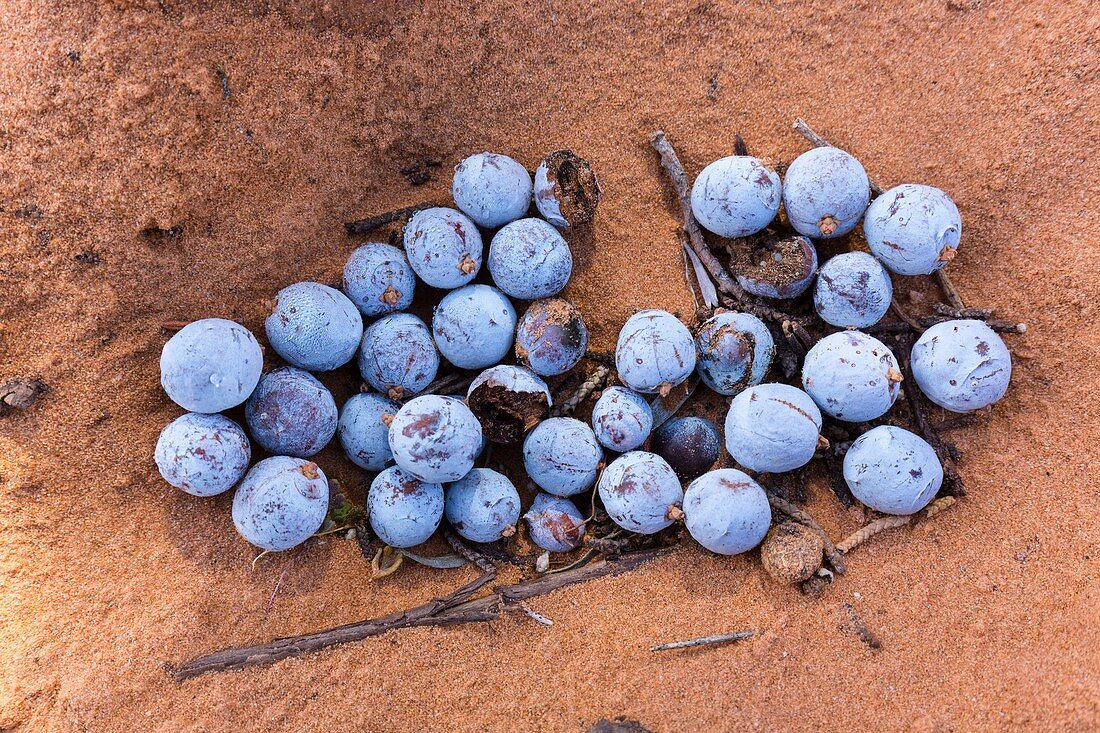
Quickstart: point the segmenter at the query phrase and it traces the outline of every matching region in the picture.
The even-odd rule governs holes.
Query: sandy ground
[[[654,730],[1095,730],[1100,723],[1100,464],[1098,205],[1100,16],[1089,2],[764,2],[580,3],[336,2],[277,8],[250,2],[211,12],[168,0],[139,6],[7,1],[0,24],[0,378],[40,376],[52,389],[30,410],[0,420],[0,727],[17,731],[256,730],[583,730],[601,716],[627,715]],[[689,314],[673,209],[646,137],[655,126],[668,130],[691,174],[729,149],[738,130],[757,154],[790,160],[806,146],[789,128],[798,115],[850,150],[883,182],[922,181],[948,189],[964,214],[964,242],[950,272],[970,305],[996,305],[1032,327],[1011,341],[1018,359],[1011,393],[982,424],[956,435],[971,496],[940,518],[878,538],[851,556],[848,575],[815,600],[768,580],[755,556],[722,560],[689,545],[638,571],[543,597],[533,604],[554,627],[511,616],[489,626],[407,630],[270,667],[174,684],[163,668],[214,648],[321,628],[413,605],[471,579],[475,571],[408,570],[374,583],[353,541],[314,542],[295,562],[271,610],[264,609],[284,561],[268,558],[250,570],[253,552],[231,529],[229,496],[200,502],[170,488],[157,477],[150,455],[159,429],[180,412],[159,389],[157,361],[166,321],[224,315],[262,332],[263,302],[285,283],[336,278],[352,245],[339,224],[347,219],[447,193],[450,167],[471,151],[497,149],[533,166],[546,151],[568,145],[594,162],[606,197],[592,232],[574,239],[579,269],[569,289],[604,349],[633,309],[653,305]],[[742,628],[760,630],[750,643],[699,652],[651,654],[651,643]],[[825,486],[814,484],[809,505],[837,538],[860,525],[859,511],[842,511]],[[428,185],[412,189],[399,169],[428,156],[444,161]],[[359,496],[359,476],[330,449],[319,460]],[[848,603],[883,642],[876,652],[850,631]],[[153,225],[184,228],[179,238],[140,236]],[[342,396],[356,386],[349,372],[329,382]]]

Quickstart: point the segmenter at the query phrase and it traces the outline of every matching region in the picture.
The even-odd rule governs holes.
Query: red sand
[[[205,13],[169,0],[136,6],[11,1],[0,20],[0,377],[41,376],[52,390],[29,410],[0,420],[0,728],[18,730],[582,730],[598,718],[626,714],[656,731],[773,729],[1094,730],[1100,717],[1100,485],[1097,478],[1100,247],[1097,243],[1100,16],[1088,2],[745,3],[592,4],[337,2],[280,9],[245,2]],[[738,130],[755,153],[790,160],[807,146],[788,128],[797,115],[855,154],[883,184],[917,180],[947,188],[964,213],[964,243],[950,271],[967,301],[1029,322],[1029,333],[1011,340],[1017,359],[1011,394],[980,425],[957,434],[971,497],[935,520],[880,536],[850,557],[848,574],[816,601],[768,580],[755,556],[722,560],[687,546],[639,571],[539,598],[533,606],[556,623],[548,628],[516,615],[487,626],[407,630],[266,668],[173,683],[162,667],[227,644],[260,641],[397,610],[458,586],[474,572],[412,569],[375,583],[353,542],[314,542],[297,560],[270,613],[263,610],[284,561],[269,557],[250,570],[252,551],[231,529],[229,496],[199,502],[163,484],[150,461],[156,435],[178,411],[158,388],[159,323],[219,315],[261,330],[265,299],[287,282],[336,278],[350,248],[341,221],[447,193],[449,167],[474,150],[506,151],[532,167],[546,151],[567,145],[594,162],[606,195],[593,230],[573,239],[579,270],[569,290],[605,349],[632,309],[651,305],[689,313],[676,235],[677,216],[646,137],[656,126],[667,130],[691,174],[729,149]],[[744,628],[760,629],[756,639],[725,648],[651,654],[651,643]],[[842,512],[824,485],[814,484],[810,506],[837,538],[860,525],[859,511]],[[427,155],[445,161],[430,185],[413,190],[398,169]],[[851,633],[845,604],[852,604],[883,645],[874,652]],[[349,486],[358,487],[358,475],[330,449],[319,460]],[[151,223],[185,228],[180,239],[144,240],[138,232]],[[224,100],[215,67],[227,72],[232,96]],[[89,250],[97,265],[74,259]]]

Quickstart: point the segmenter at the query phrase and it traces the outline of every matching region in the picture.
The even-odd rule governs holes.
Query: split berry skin
[[[338,425],[338,435],[347,458],[358,466],[369,471],[379,472],[394,462],[389,445],[387,419],[399,411],[400,405],[384,396],[376,394],[360,393],[354,395],[346,401],[340,410]]]
[[[780,473],[800,468],[810,461],[819,445],[822,420],[820,411],[809,395],[795,387],[783,384],[769,383],[748,388],[733,399],[725,421],[725,442],[731,457],[740,465],[750,470],[759,472]]]
[[[444,512],[444,491],[440,484],[421,480],[395,466],[380,472],[372,482],[367,495],[367,509],[371,526],[380,539],[393,548],[407,548],[421,544],[429,539],[441,523]]]
[[[961,238],[962,224],[958,209],[946,193],[934,187],[916,184],[902,184],[887,191],[873,201],[867,210],[864,222],[864,232],[871,251],[892,272],[902,275],[930,274],[943,267],[954,258]]]
[[[567,284],[572,274],[573,260],[569,246],[558,230],[542,219],[528,218],[514,221],[506,225],[495,234],[490,245],[487,266],[497,287],[510,296],[522,300],[531,300],[550,297],[560,292]]]
[[[763,488],[744,473],[735,469],[726,468],[708,472],[691,482],[684,495],[685,524],[692,537],[701,545],[712,552],[723,555],[737,555],[752,549],[762,542],[770,528],[772,516],[768,498]]]
[[[479,231],[472,221],[461,213],[450,208],[434,207],[415,212],[410,218],[404,229],[403,240],[408,262],[417,276],[429,286],[442,289],[453,289],[466,285],[474,279],[481,267],[483,252],[483,242]]]
[[[856,158],[844,151],[831,147],[819,147],[810,150],[797,157],[790,165],[783,181],[783,203],[791,226],[803,236],[825,239],[839,237],[851,232],[858,224],[868,206],[870,195],[869,179],[863,167]]]
[[[933,448],[920,437],[899,427],[884,425],[872,429],[854,441],[845,455],[843,463],[843,476],[853,495],[866,506],[883,513],[897,515],[909,515],[921,510],[934,498],[941,486],[944,474],[941,464]]]
[[[316,454],[326,446],[335,434],[338,422],[338,411],[333,397],[324,385],[309,373],[294,367],[282,367],[265,374],[245,406],[245,419],[254,440],[268,452],[277,455],[305,458]]]
[[[914,379],[921,390],[932,402],[952,412],[963,413],[983,408],[1000,400],[1008,389],[1012,372],[1011,356],[1002,339],[986,324],[977,320],[952,320],[937,324],[927,329],[911,349],[911,365]]]
[[[780,204],[782,187],[778,175],[764,166],[759,159],[749,156],[729,156],[711,163],[697,177],[691,190],[691,208],[696,219],[702,227],[722,237],[744,237],[762,230],[775,218]]]
[[[251,544],[268,551],[283,551],[301,544],[319,529],[326,518],[329,502],[329,486],[326,476],[314,462],[286,456],[274,456],[259,462],[249,471],[234,494],[232,510],[233,521],[239,533]]]
[[[673,470],[664,459],[653,453],[642,451],[630,451],[617,458],[608,465],[600,479],[598,486],[599,495],[609,516],[615,524],[629,531],[645,534],[653,534],[671,525],[681,515],[680,506],[684,497],[680,482]]]
[[[255,337],[244,327],[232,321],[216,318],[210,318],[189,323],[165,343],[160,359],[161,381],[163,389],[174,402],[190,412],[215,413],[237,406],[247,399],[259,381],[263,364],[263,352]]]
[[[365,329],[358,358],[358,367],[363,378],[371,387],[395,400],[404,399],[423,390],[435,379],[439,365],[439,354],[427,325],[419,317],[406,313],[395,313],[379,319]]]
[[[763,382],[776,354],[774,340],[766,325],[757,317],[747,313],[724,312],[713,316],[703,323],[696,337],[696,347],[698,354],[697,370],[702,381],[714,391],[724,395],[734,395],[746,388]]]
[[[464,369],[481,369],[499,363],[513,346],[517,318],[514,306],[502,292],[491,286],[478,284],[468,286],[448,293],[435,307],[432,324],[435,341],[440,353],[455,366]]]
[[[593,219],[602,195],[597,179],[589,163],[569,150],[558,150],[547,155],[535,171],[534,182],[534,200],[539,211],[546,220],[558,228],[567,229],[587,223]]]
[[[530,305],[517,326],[515,349],[517,358],[537,374],[544,377],[555,376],[566,373],[580,362],[586,351],[589,339],[588,331],[578,310],[568,301],[556,298],[536,301]]]
[[[273,311],[264,322],[269,342],[274,350],[292,366],[315,372],[330,371],[346,364],[354,357],[363,333],[363,320],[355,305],[347,296],[331,287],[313,282],[301,282],[286,287],[279,291]]]
[[[888,311],[894,293],[890,275],[876,258],[864,252],[846,252],[830,259],[820,268],[814,290],[814,303],[816,311],[825,322],[841,328],[865,328],[877,323]]]
[[[605,389],[593,408],[591,419],[594,433],[599,443],[610,450],[622,453],[633,450],[641,446],[650,435],[653,425],[652,409],[646,400],[636,392],[620,386],[612,386]]]
[[[850,422],[863,422],[879,418],[888,411],[900,393],[901,374],[894,356],[887,346],[873,337],[858,331],[845,331],[832,334],[820,340],[807,352],[802,371],[802,386],[822,411],[839,420]]]
[[[532,179],[524,166],[510,157],[500,154],[485,152],[470,156],[456,166],[452,187],[452,195],[459,208],[477,224],[488,229],[494,229],[522,217],[529,209],[532,199]]]
[[[243,429],[235,422],[220,414],[186,413],[168,424],[159,435],[154,454],[155,462],[162,477],[171,485],[193,496],[206,497],[218,495],[232,488],[246,472],[251,456],[251,446]]]
[[[654,433],[650,448],[653,452],[665,459],[682,480],[691,480],[705,473],[717,462],[720,453],[721,439],[716,426],[709,420],[699,417],[690,416],[668,419]]]
[[[738,283],[749,293],[762,297],[781,299],[789,299],[797,297],[808,290],[814,282],[818,267],[817,249],[807,237],[797,235],[781,239],[769,238],[766,246],[752,246],[741,243],[732,248],[731,265]]]
[[[615,355],[616,367],[620,378],[625,385],[638,392],[667,394],[671,389],[685,380],[695,368],[697,358],[694,340],[689,330],[678,318],[663,310],[650,309],[641,311],[628,319],[619,333]]]
[[[343,276],[343,287],[346,294],[366,317],[373,318],[405,310],[411,306],[414,297],[416,277],[402,249],[383,243],[366,243],[353,251],[345,266]]]
[[[483,446],[483,435],[481,425],[467,406],[459,399],[434,395],[424,395],[409,401],[396,414],[389,426],[389,444],[397,465],[405,472],[422,481],[437,483],[457,481],[469,473]]]
[[[542,379],[526,368],[514,365],[497,365],[486,370],[477,376],[470,385],[466,398],[467,404],[481,422],[485,437],[493,442],[507,444],[519,442],[527,430],[534,426],[548,414],[552,399],[548,386]]]
[[[469,541],[479,543],[492,542],[513,534],[520,517],[520,496],[511,481],[499,472],[486,468],[475,468],[464,478],[447,486],[445,493],[445,516],[456,532]]]
[[[584,517],[572,501],[568,499],[540,492],[535,498],[530,508],[522,517],[527,522],[530,539],[539,547],[547,551],[561,553],[570,551],[580,546],[586,530]]]
[[[575,495],[589,489],[596,480],[603,457],[603,451],[592,430],[579,420],[563,417],[556,417],[542,421],[528,434],[523,447],[524,466],[530,479],[542,489],[554,495],[566,497]]]

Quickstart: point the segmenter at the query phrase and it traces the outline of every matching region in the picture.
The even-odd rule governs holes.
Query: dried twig
[[[368,233],[378,228],[413,214],[418,211],[438,206],[440,205],[431,201],[404,207],[363,219],[345,223],[345,229],[348,235],[355,235]]]
[[[944,470],[944,483],[941,490],[950,495],[961,496],[966,494],[963,480],[958,471],[956,460],[938,433],[932,426],[924,408],[923,399],[917,388],[909,357],[912,344],[911,335],[903,334],[898,337],[899,348],[894,352],[904,377],[901,388],[909,404],[912,417],[918,432],[933,448],[940,460]]]
[[[663,131],[657,130],[650,135],[650,141],[653,148],[659,153],[663,167],[672,183],[683,212],[683,227],[690,248],[698,257],[720,290],[739,300],[746,298],[746,293],[721,264],[704,240],[702,232],[693,215],[690,202],[690,186],[685,172],[676,152]]]
[[[965,307],[960,295],[944,269],[940,269],[933,272],[933,277],[948,303],[952,308],[962,309]]]
[[[994,314],[994,309],[990,308],[966,307],[957,307],[942,303],[934,303],[931,308],[935,314],[945,316],[952,319],[969,319],[986,320],[992,318]]]
[[[495,574],[497,570],[496,565],[487,557],[483,554],[475,550],[468,545],[449,527],[444,526],[443,531],[444,537],[455,553],[476,566],[485,574]]]
[[[972,426],[978,422],[978,416],[972,413],[942,420],[935,426],[935,430],[940,433],[947,432],[953,430]]]
[[[503,605],[516,603],[566,587],[598,578],[617,575],[634,569],[658,555],[659,551],[631,553],[615,561],[609,560],[593,563],[574,571],[544,576],[497,588],[495,594],[471,600],[471,596],[490,582],[494,576],[487,573],[455,591],[415,607],[383,616],[309,634],[283,638],[252,647],[229,648],[196,658],[174,670],[173,677],[179,682],[210,672],[223,671],[273,663],[286,658],[299,656],[337,645],[357,641],[398,629],[416,626],[445,625],[490,621],[499,617]]]
[[[755,635],[755,631],[751,630],[721,634],[680,641],[671,642],[654,645],[649,648],[651,652],[697,647],[728,643],[737,641],[747,639]]]
[[[877,649],[881,648],[881,643],[875,635],[870,631],[854,608],[850,603],[843,604],[849,616],[851,631],[857,635],[866,645],[872,649]]]

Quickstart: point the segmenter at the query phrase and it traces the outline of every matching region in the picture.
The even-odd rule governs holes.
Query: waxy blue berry
[[[403,241],[408,262],[418,277],[429,286],[444,289],[454,289],[467,284],[475,278],[482,264],[483,244],[480,233],[472,221],[461,213],[452,209],[435,207],[422,210],[413,214],[404,228]]]
[[[265,374],[245,406],[246,422],[255,441],[267,451],[273,454],[303,458],[316,454],[328,444],[337,429],[338,413],[334,399],[326,387],[308,372],[292,367],[282,367]]]
[[[927,329],[914,345],[911,352],[911,364],[914,378],[923,393],[936,404],[954,412],[968,412],[985,407],[1001,399],[1008,389],[1012,371],[1011,356],[1002,339],[985,323],[975,320],[952,320],[937,324]]]
[[[423,390],[434,380],[438,370],[439,358],[430,330],[420,318],[408,313],[395,313],[377,320],[365,329],[358,359],[359,370],[365,381],[376,390],[396,400],[404,399]]]
[[[448,293],[434,309],[432,329],[439,352],[456,367],[467,369],[480,369],[497,364],[512,348],[517,321],[515,309],[504,293],[490,286],[478,284],[468,286]]]
[[[702,227],[722,237],[744,237],[762,230],[775,218],[780,204],[782,187],[779,176],[753,156],[729,156],[711,163],[697,177],[691,190],[691,208],[696,219]]]
[[[253,545],[269,551],[281,551],[295,547],[317,532],[325,520],[329,503],[329,486],[326,476],[315,463],[298,458],[283,456],[274,456],[259,462],[248,472],[234,494],[232,509],[232,518],[239,533]]]
[[[520,497],[515,487],[502,473],[486,468],[475,468],[464,478],[447,486],[445,493],[445,516],[456,532],[469,541],[480,543],[492,542],[513,534],[520,517]]]
[[[929,274],[943,267],[954,258],[961,238],[962,224],[958,209],[948,195],[935,187],[916,184],[902,184],[887,191],[873,201],[867,210],[864,222],[864,232],[871,251],[890,271],[903,275]]]
[[[713,316],[703,323],[696,337],[698,356],[697,370],[703,382],[719,394],[733,395],[748,387],[762,382],[775,357],[775,345],[771,333],[761,320],[752,314],[725,312]]]
[[[354,304],[347,296],[331,287],[313,282],[300,282],[286,287],[279,291],[273,311],[264,322],[271,347],[291,365],[305,370],[319,372],[330,371],[346,364],[354,357],[363,333],[362,317]]]
[[[259,381],[263,364],[263,353],[255,337],[244,327],[232,321],[216,318],[209,318],[189,323],[164,344],[160,359],[161,383],[168,396],[177,404],[190,412],[215,413],[237,406],[247,399]]]
[[[771,510],[767,496],[762,487],[740,470],[726,468],[706,473],[691,482],[685,492],[683,506],[685,525],[693,538],[711,552],[724,555],[735,555],[748,551],[762,542],[771,524]]]
[[[673,315],[663,310],[651,309],[641,311],[628,319],[621,330],[618,338],[615,357],[617,371],[624,384],[637,392],[667,394],[670,389],[684,381],[695,368],[697,359],[694,339],[685,325]]]
[[[678,518],[683,516],[680,506],[684,497],[680,482],[673,470],[665,460],[656,454],[643,451],[631,451],[620,456],[607,466],[599,480],[598,489],[599,495],[610,518],[619,526],[626,530],[643,534],[653,534],[669,526]]]
[[[452,186],[452,195],[459,208],[477,224],[488,229],[494,229],[522,217],[529,209],[532,197],[532,179],[524,166],[510,157],[500,154],[485,152],[470,156],[456,166]]]
[[[905,515],[912,514],[922,509],[933,499],[940,488],[944,476],[942,466],[933,448],[919,436],[898,427],[886,425],[874,428],[860,436],[848,449],[843,462],[844,479],[856,499],[875,510],[888,514]]]
[[[394,465],[379,473],[371,483],[367,496],[367,510],[371,527],[381,540],[391,547],[400,548],[412,547],[427,541],[439,526],[444,513],[444,492],[441,484],[423,481]]]
[[[816,343],[806,355],[802,371],[802,386],[822,411],[837,419],[852,422],[862,422],[879,418],[887,412],[899,395],[902,377],[893,354],[887,346],[873,337],[858,331],[845,331],[827,336]]]
[[[220,414],[186,413],[168,424],[161,432],[157,441],[154,456],[159,472],[168,483],[192,495],[200,497],[214,496],[232,488],[247,470],[251,454],[251,446],[245,433],[237,423]]]
[[[345,292],[363,314],[369,317],[376,317],[405,310],[412,304],[415,292],[415,275],[404,252],[396,247],[382,243],[367,243],[354,250],[345,265],[343,276],[343,287]]]

